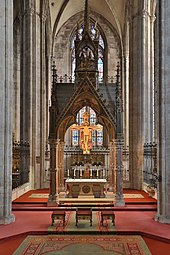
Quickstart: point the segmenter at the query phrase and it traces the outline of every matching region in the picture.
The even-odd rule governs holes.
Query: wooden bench
[[[113,211],[111,210],[102,210],[101,213],[101,222],[103,226],[104,224],[104,220],[107,219],[112,219],[113,227],[115,224],[115,215]]]
[[[55,222],[55,218],[56,219],[62,220],[63,224],[64,227],[65,223],[65,214],[66,214],[64,210],[59,210],[61,209],[53,211],[52,215],[51,216],[52,220],[52,224],[53,226]]]
[[[81,208],[76,208],[76,226],[78,226],[78,221],[81,220],[90,220],[90,226],[92,226],[92,208],[84,207],[79,207]]]

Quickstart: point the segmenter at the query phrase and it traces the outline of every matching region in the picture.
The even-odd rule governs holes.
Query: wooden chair
[[[80,208],[76,208],[76,226],[78,226],[78,221],[81,220],[90,220],[90,226],[92,226],[92,208],[84,207],[78,207]]]
[[[115,215],[113,211],[111,210],[102,210],[101,213],[101,222],[103,226],[104,224],[104,220],[107,219],[111,219],[114,227],[115,225]]]
[[[53,212],[51,216],[52,220],[52,224],[53,226],[55,222],[55,218],[56,219],[62,220],[63,224],[64,227],[65,223],[65,214],[66,214],[64,210],[59,209],[54,211]]]

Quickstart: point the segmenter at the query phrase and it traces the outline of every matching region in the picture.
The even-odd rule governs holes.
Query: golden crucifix
[[[97,125],[91,125],[90,127],[89,120],[90,114],[88,112],[84,112],[82,115],[83,121],[82,125],[79,126],[75,124],[71,127],[71,129],[76,130],[80,130],[80,146],[83,151],[83,154],[90,154],[90,149],[92,149],[92,130],[101,130],[101,128]]]

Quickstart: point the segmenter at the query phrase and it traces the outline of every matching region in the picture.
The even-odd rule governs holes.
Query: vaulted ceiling
[[[106,18],[110,23],[117,31],[121,39],[122,35],[122,32],[124,28],[125,16],[125,6],[127,1],[125,0],[89,0],[89,8],[90,12],[91,10],[96,12]],[[56,34],[63,24],[71,17],[77,13],[81,11],[84,11],[85,1],[83,0],[49,0],[50,2],[51,21],[53,33],[53,35]]]
[[[125,7],[128,0],[89,0],[88,2],[89,6],[89,10],[97,13],[104,17],[113,27],[117,32],[119,35],[121,39],[122,37],[124,28],[125,20]],[[48,6],[47,5],[48,1],[49,1],[51,24],[51,31],[53,31],[53,36],[55,36],[59,30],[66,21],[77,13],[84,11],[85,4],[85,0],[44,0],[44,5]],[[20,13],[20,9],[19,5],[24,5],[24,1],[20,0],[13,0],[14,8],[14,19]],[[43,2],[36,0],[34,4],[37,13],[41,12],[41,6],[43,6]],[[34,1],[27,1],[29,2],[28,6],[32,6]]]

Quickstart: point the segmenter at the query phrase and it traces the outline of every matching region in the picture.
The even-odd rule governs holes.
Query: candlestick
[[[103,179],[105,176],[105,169],[103,167]]]
[[[82,178],[82,169],[80,169],[80,178]]]
[[[97,180],[98,178],[98,174],[99,176],[98,168],[97,170]]]
[[[92,169],[90,169],[90,178],[92,178]]]

